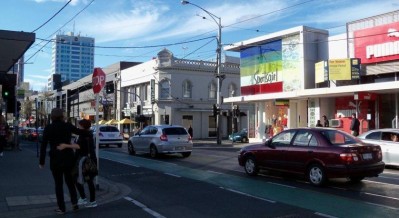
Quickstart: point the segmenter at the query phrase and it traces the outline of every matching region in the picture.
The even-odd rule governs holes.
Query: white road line
[[[295,189],[296,187],[288,185],[281,184],[272,182],[267,182],[270,184],[281,186]]]
[[[395,180],[399,180],[399,178],[388,177],[384,176],[378,176],[379,178],[390,179]]]
[[[220,172],[210,170],[206,170],[209,172],[217,174],[225,174]]]
[[[390,183],[379,182],[375,181],[367,180],[362,180],[364,181],[372,183],[380,184],[387,185],[395,186],[399,186],[399,185],[394,184]]]
[[[377,206],[390,209],[394,210],[398,210],[399,208],[393,207],[388,206],[374,203],[369,202],[365,202],[365,203],[370,205]]]
[[[399,175],[399,173],[387,172],[385,171],[381,174],[386,174]]]
[[[159,218],[165,218],[165,217],[158,213],[150,209],[145,205],[140,202],[137,201],[129,197],[124,197],[124,199],[129,201],[133,203],[137,206],[141,208],[145,211],[150,214],[154,217]]]
[[[164,174],[175,177],[180,178],[181,178],[181,176],[174,174],[168,173],[164,173]]]
[[[221,187],[219,188],[226,190],[239,194],[250,197],[261,200],[266,201],[270,203],[276,203],[276,201],[271,200],[263,198],[262,198],[255,196],[239,191],[227,188]]]
[[[399,200],[399,198],[391,197],[377,194],[365,192],[360,192],[367,195],[377,196],[378,197],[386,198],[394,200]]]
[[[316,215],[329,218],[337,218],[337,217],[325,214],[317,212],[315,212],[315,216]]]
[[[347,189],[346,188],[331,186],[328,187],[331,188],[341,190],[347,191]]]

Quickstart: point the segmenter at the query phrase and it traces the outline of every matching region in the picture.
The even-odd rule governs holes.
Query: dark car
[[[229,140],[234,141],[232,142],[240,141],[244,143],[248,142],[248,133],[247,129],[242,129],[241,131],[233,133],[229,135]]]
[[[257,175],[260,169],[264,169],[273,170],[305,176],[311,184],[318,186],[322,185],[330,178],[349,178],[351,181],[358,182],[367,177],[375,177],[383,172],[385,165],[382,159],[382,154],[380,146],[364,143],[347,133],[336,129],[324,128],[294,128],[285,130],[261,144],[247,146],[241,149],[238,158],[239,165],[244,166],[246,173],[252,176]]]

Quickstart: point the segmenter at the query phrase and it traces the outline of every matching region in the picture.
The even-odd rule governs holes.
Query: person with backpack
[[[62,144],[57,148],[60,150],[67,148],[73,148],[77,149],[75,152],[77,162],[75,172],[75,185],[79,193],[80,197],[78,200],[78,205],[84,205],[87,207],[97,207],[97,203],[95,197],[95,190],[94,179],[97,174],[97,167],[95,163],[97,163],[97,159],[95,151],[95,147],[92,132],[90,131],[91,123],[89,120],[83,119],[78,122],[80,128],[87,132],[84,134],[80,134],[75,144]],[[86,196],[83,184],[84,185],[85,181],[88,185],[90,196],[90,202],[88,202]]]

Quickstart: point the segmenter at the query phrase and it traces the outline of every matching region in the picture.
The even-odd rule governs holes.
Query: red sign
[[[106,80],[106,76],[104,72],[101,68],[95,68],[93,73],[92,80],[93,91],[95,95],[96,94],[99,93],[103,88],[105,85]]]
[[[361,58],[361,63],[363,64],[383,62],[388,61],[395,60],[399,60],[399,22],[395,22],[397,23],[392,23],[356,31],[354,33],[354,42],[355,58]]]

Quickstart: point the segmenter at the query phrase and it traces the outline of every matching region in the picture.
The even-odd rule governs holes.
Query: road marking
[[[133,199],[129,197],[124,197],[124,199],[129,201],[133,203],[137,206],[141,208],[145,211],[150,214],[154,217],[161,218],[165,218],[165,217],[158,213],[150,209],[145,205],[140,202]]]
[[[272,182],[267,182],[270,184],[281,186],[295,189],[296,187],[288,185],[281,184]]]
[[[239,191],[232,189],[221,187],[219,188],[230,191],[234,193],[240,194],[246,196],[261,200],[271,203],[276,203],[276,201],[271,200],[263,198],[262,198],[252,195]]]
[[[323,213],[315,212],[315,216],[316,215],[329,218],[337,218],[337,217],[329,215]]]
[[[217,174],[225,174],[220,172],[210,170],[206,170],[209,172]]]
[[[377,196],[378,197],[386,198],[394,200],[399,200],[399,198],[391,197],[377,194],[365,192],[360,192],[367,195]]]
[[[167,173],[165,172],[164,174],[175,177],[180,178],[181,176],[175,174]]]
[[[367,204],[381,207],[390,209],[394,210],[398,210],[399,208],[393,207],[388,206],[374,203],[368,202],[364,202]]]
[[[370,180],[362,180],[364,181],[372,183],[380,184],[387,185],[395,186],[399,186],[399,185],[394,184],[390,183],[379,182]]]
[[[387,177],[383,176],[379,176],[379,178],[382,178],[395,180],[399,180],[399,178]]]

